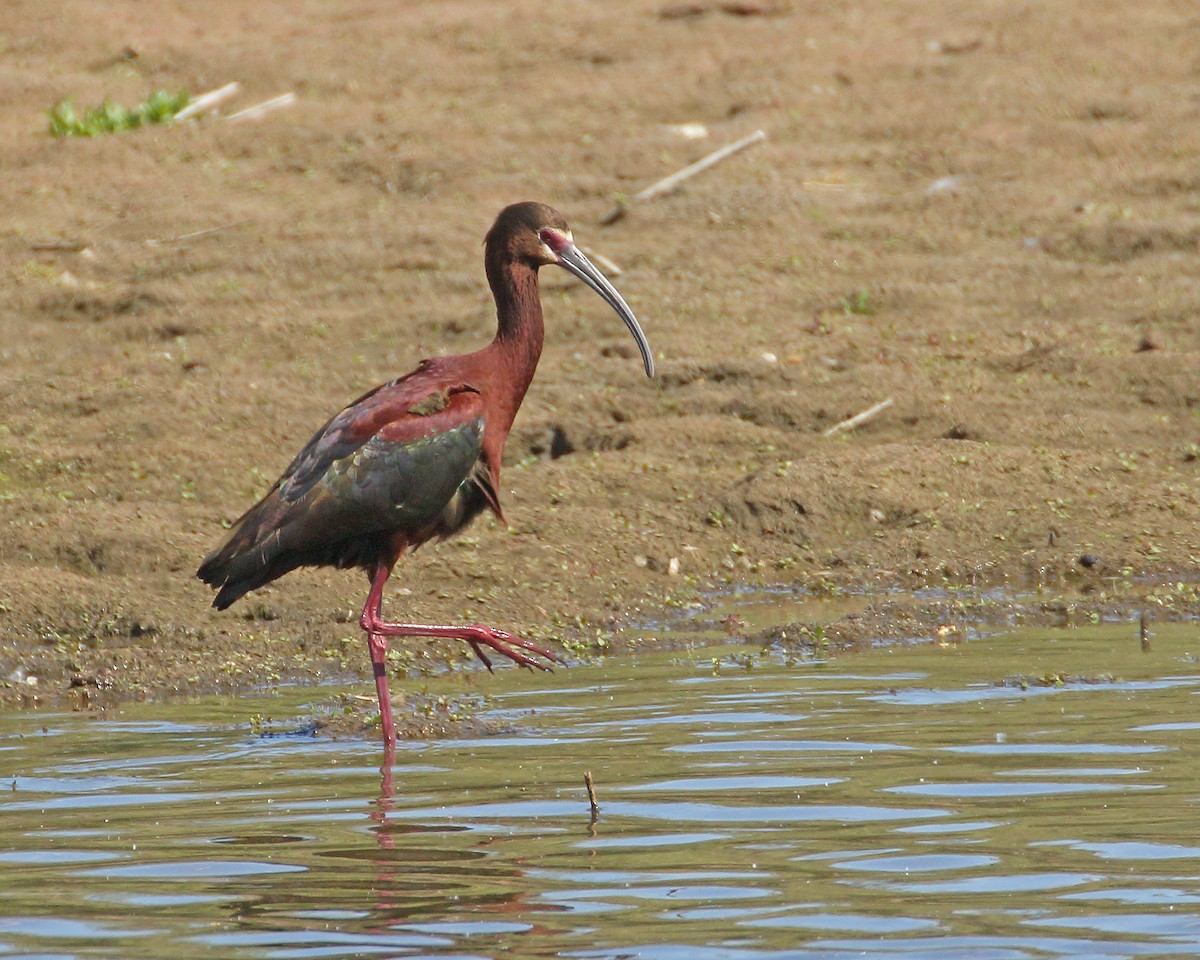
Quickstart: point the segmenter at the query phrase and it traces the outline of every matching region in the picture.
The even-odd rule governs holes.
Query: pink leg
[[[368,633],[368,641],[380,709],[381,723],[385,744],[395,744],[396,737],[386,672],[387,637],[379,634]]]
[[[383,758],[380,770],[381,776],[381,792],[379,800],[379,821],[382,826],[386,826],[386,819],[388,811],[392,808],[392,802],[395,795],[393,781],[393,768],[395,763],[396,745],[393,741],[385,741]],[[393,845],[381,830],[379,845],[389,847]]]
[[[388,636],[415,636],[460,639],[468,643],[473,651],[490,671],[493,665],[482,648],[487,646],[522,666],[546,670],[551,669],[528,654],[534,654],[552,662],[564,662],[554,654],[532,643],[495,628],[480,625],[460,626],[386,622],[382,619],[381,602],[383,587],[391,570],[382,564],[377,566],[372,578],[371,590],[360,621],[369,638],[378,638],[384,645]]]
[[[382,588],[389,571],[380,564],[372,578],[372,585],[360,620],[368,635],[368,644],[376,686],[385,746],[390,747],[394,746],[396,737],[387,680],[386,667],[387,637],[367,627],[368,622],[378,621],[381,602]],[[379,571],[383,572],[382,578],[379,577]]]

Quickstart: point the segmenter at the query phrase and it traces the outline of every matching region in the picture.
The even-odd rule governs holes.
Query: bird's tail
[[[226,609],[244,595],[274,580],[295,568],[297,564],[289,562],[280,529],[273,521],[281,505],[273,492],[235,523],[229,536],[224,543],[205,557],[196,574],[199,579],[218,591],[212,605],[219,610]]]
[[[226,609],[247,593],[264,585],[276,577],[261,575],[235,579],[229,576],[227,559],[218,552],[207,556],[197,572],[197,577],[218,591],[211,605],[218,610]]]

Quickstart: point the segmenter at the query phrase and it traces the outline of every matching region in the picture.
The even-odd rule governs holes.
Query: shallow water
[[[259,698],[182,700],[101,714],[0,715],[0,957],[221,958],[460,957],[686,958],[926,958],[1155,957],[1200,954],[1200,840],[1197,836],[1200,628],[1157,628],[1150,653],[1141,653],[1134,626],[998,636],[953,647],[923,645],[788,665],[770,656],[714,660],[712,649],[639,657],[536,676],[511,670],[479,681],[493,717],[512,726],[503,736],[400,745],[387,789],[376,744],[255,734],[251,715],[304,719],[330,692],[286,689]],[[994,685],[1008,676],[1082,676],[1064,686]],[[602,814],[593,825],[581,779],[594,775]]]

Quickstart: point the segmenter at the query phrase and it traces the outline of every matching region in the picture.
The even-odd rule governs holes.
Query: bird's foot
[[[535,659],[524,651],[541,657],[553,663],[564,663],[561,659],[552,652],[502,630],[480,625],[462,628],[462,639],[467,641],[476,655],[491,673],[493,664],[482,648],[486,646],[507,657],[521,666],[551,671],[552,667]]]
[[[470,646],[473,652],[488,669],[492,671],[492,663],[484,648],[489,648],[522,666],[550,671],[552,663],[566,663],[559,656],[531,642],[515,636],[505,631],[483,625],[459,626],[400,623],[387,623],[367,612],[363,615],[362,626],[373,637],[419,636],[465,640]],[[550,664],[544,663],[534,657],[541,657]]]

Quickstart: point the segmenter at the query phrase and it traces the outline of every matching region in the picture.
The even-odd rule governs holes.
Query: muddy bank
[[[345,13],[227,1],[147,19],[139,4],[83,2],[53,16],[26,2],[8,12],[25,26],[0,75],[5,91],[0,380],[0,697],[11,704],[59,698],[76,683],[131,696],[365,674],[366,654],[355,621],[366,583],[353,574],[299,572],[220,616],[192,574],[200,558],[334,409],[427,356],[476,349],[494,324],[478,245],[498,208],[531,196],[564,210],[581,242],[621,265],[616,282],[646,326],[662,375],[648,385],[619,325],[596,298],[563,275],[545,276],[547,350],[508,447],[502,494],[510,527],[481,521],[465,539],[421,551],[395,577],[388,610],[413,619],[485,621],[581,652],[613,642],[617,622],[688,606],[724,583],[785,582],[821,589],[1028,584],[1072,594],[1102,590],[1131,611],[1168,583],[1186,584],[1159,606],[1184,610],[1200,552],[1200,409],[1197,242],[1195,25],[1186,9],[1061,1],[1016,16],[1003,4],[857,6],[708,8],[681,18],[655,4],[562,7],[549,20],[529,2],[405,8],[368,1]],[[63,96],[135,102],[156,88],[208,89],[239,79],[248,102],[295,90],[297,105],[248,124],[213,120],[86,140],[48,139],[43,111]],[[759,127],[769,140],[605,228],[598,223],[613,201]],[[466,660],[463,650],[415,643],[397,652],[397,671]],[[893,406],[855,430],[825,437],[832,425],[889,397]],[[673,127],[701,122],[708,138],[685,140]]]

